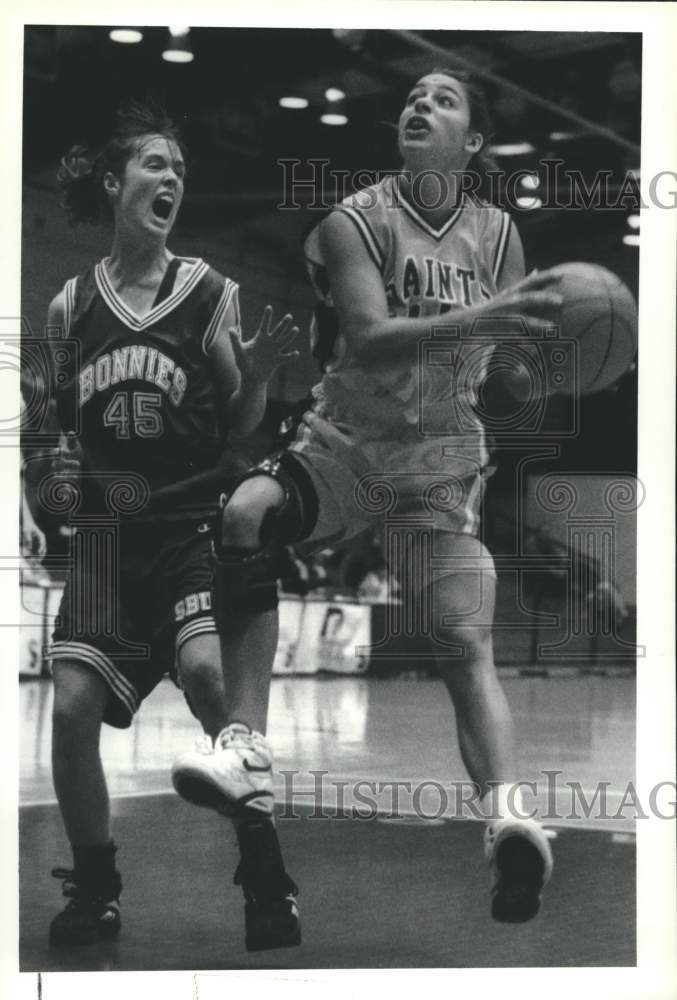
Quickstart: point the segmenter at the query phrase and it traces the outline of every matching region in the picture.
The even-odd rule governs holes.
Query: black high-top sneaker
[[[285,870],[275,827],[270,820],[259,823],[240,824],[237,831],[242,859],[235,873],[234,882],[242,887],[246,902],[245,909],[245,944],[248,952],[301,945],[301,930],[297,900],[298,888]]]
[[[51,921],[49,936],[50,944],[64,946],[95,943],[114,936],[119,933],[121,926],[119,898],[121,893],[122,885],[120,873],[115,869],[114,859],[116,848],[112,843],[108,845],[73,846],[74,869],[54,868],[51,875],[63,880],[62,889],[63,895],[69,900],[64,910]]]

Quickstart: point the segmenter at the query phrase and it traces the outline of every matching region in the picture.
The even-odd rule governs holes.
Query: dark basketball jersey
[[[183,259],[189,266],[188,276],[140,318],[116,293],[103,260],[65,285],[65,322],[67,335],[80,343],[79,366],[56,391],[62,430],[78,430],[85,457],[82,482],[86,502],[98,507],[101,494],[118,475],[119,481],[141,477],[149,495],[148,510],[166,491],[196,478],[196,488],[178,493],[177,506],[192,506],[205,492],[199,478],[218,464],[226,443],[225,402],[207,353],[226,311],[230,306],[239,326],[238,286],[209,267],[203,260]],[[73,400],[77,400],[77,414],[73,409]]]

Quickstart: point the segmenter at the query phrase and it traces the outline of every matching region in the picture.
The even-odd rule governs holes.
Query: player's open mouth
[[[153,201],[152,206],[152,210],[155,215],[163,221],[167,221],[170,217],[173,206],[173,199],[167,195],[158,195]]]
[[[406,134],[411,135],[419,136],[423,134],[428,134],[431,130],[429,122],[423,116],[413,115],[407,122],[404,130]]]

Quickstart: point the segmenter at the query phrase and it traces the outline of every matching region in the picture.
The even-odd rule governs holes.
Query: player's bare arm
[[[82,456],[75,433],[71,431],[66,435],[62,435],[61,446],[55,451],[45,455],[46,460],[50,463],[53,471],[70,475],[78,475],[80,468]],[[47,327],[61,332],[65,331],[66,316],[65,293],[63,289],[51,300],[47,314]],[[51,414],[55,424],[54,431],[62,430],[58,424],[58,419],[55,406]],[[50,392],[52,399],[54,386],[52,385]],[[50,370],[50,378],[53,378],[53,370]]]
[[[321,232],[322,248],[330,278],[332,296],[343,333],[360,363],[367,366],[396,359],[416,363],[420,338],[430,337],[434,328],[439,325],[439,317],[389,317],[382,277],[369,256],[352,222],[340,213],[332,213],[323,225]],[[541,324],[541,317],[561,307],[561,297],[553,289],[557,279],[544,272],[532,275],[510,288],[506,289],[485,305],[466,308],[453,308],[445,314],[445,322],[460,325],[468,331],[478,316],[492,314],[519,315]],[[523,260],[521,246],[514,250],[513,272],[517,269],[519,256]]]

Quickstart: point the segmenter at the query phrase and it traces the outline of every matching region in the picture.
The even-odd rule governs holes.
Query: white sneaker
[[[492,916],[496,921],[516,923],[524,922],[533,918],[539,910],[542,890],[551,877],[553,866],[552,852],[545,832],[538,821],[510,816],[492,820],[486,826],[484,837],[484,848],[490,871],[490,888],[492,896]]]
[[[272,784],[272,751],[264,736],[239,723],[233,723],[221,732],[213,745],[208,737],[199,742],[195,749],[181,756],[172,766],[172,781],[175,789],[180,796],[193,804],[213,809],[223,815],[231,817],[252,811],[259,816],[272,816],[274,802]]]

